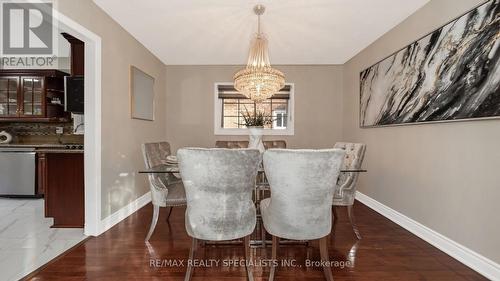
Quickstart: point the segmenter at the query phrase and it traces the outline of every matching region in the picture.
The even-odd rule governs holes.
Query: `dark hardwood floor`
[[[156,230],[148,245],[144,242],[152,213],[151,204],[143,208],[99,237],[92,238],[53,261],[27,278],[29,280],[183,280],[186,266],[149,266],[156,260],[187,260],[191,241],[186,234],[184,224],[184,208],[173,209],[170,225],[166,224],[167,209],[163,208]],[[370,209],[358,202],[354,209],[363,240],[356,240],[346,216],[345,208],[339,208],[339,220],[329,246],[330,259],[339,262],[350,262],[349,266],[341,266],[333,267],[334,280],[488,280],[477,273]],[[246,280],[245,268],[221,266],[223,261],[244,259],[244,250],[241,245],[234,246],[207,246],[198,250],[197,258],[205,260],[213,259],[220,260],[219,266],[200,268],[195,269],[192,280]],[[307,256],[313,261],[319,261],[318,243],[314,243],[308,251],[304,245],[281,246],[278,252],[279,259],[295,260],[297,267],[278,267],[276,280],[324,280],[321,267],[304,267]],[[254,270],[255,280],[267,280],[269,268],[256,266]],[[254,249],[254,257],[260,257],[261,261],[271,256],[271,247],[264,249]]]

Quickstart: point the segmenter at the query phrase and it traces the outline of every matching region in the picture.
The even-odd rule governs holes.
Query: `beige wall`
[[[230,82],[234,74],[242,66],[167,66],[167,137],[174,150],[184,146],[190,146],[213,147],[216,140],[241,139],[249,139],[245,136],[234,136],[214,135],[214,82]],[[329,65],[321,66],[317,65],[289,66],[275,66],[286,74],[286,81],[295,85],[295,136],[264,136],[264,140],[279,139],[285,139],[289,147],[327,148],[332,147],[335,142],[341,140],[342,120],[342,67]]]
[[[500,211],[497,201],[500,196],[500,185],[497,171],[500,166],[500,121],[481,121],[365,129],[358,129],[359,72],[391,53],[478,4],[480,0],[434,0],[366,49],[343,66],[278,66],[287,74],[287,81],[295,83],[295,135],[285,137],[273,136],[266,139],[286,139],[290,147],[330,147],[338,140],[360,141],[369,144],[365,166],[370,171],[361,177],[359,190],[373,198],[495,261],[500,263],[500,225],[496,216]],[[87,0],[60,1],[58,10],[102,37],[102,216],[106,217],[146,192],[147,186],[144,177],[135,174],[143,165],[139,146],[142,142],[169,139],[175,152],[181,146],[213,146],[216,139],[245,139],[245,137],[214,136],[213,131],[213,82],[228,82],[239,66],[165,66],[93,3]],[[130,64],[135,65],[156,78],[156,122],[130,120],[128,85]]]
[[[344,81],[344,137],[349,140],[368,143],[365,166],[370,171],[362,176],[359,188],[361,192],[494,261],[500,262],[500,224],[497,216],[500,212],[500,180],[499,176],[500,160],[500,120],[461,122],[364,129],[359,129],[359,75],[360,71],[479,4],[481,0],[433,0],[345,64]]]
[[[102,41],[102,209],[101,216],[104,218],[146,193],[149,189],[144,176],[135,173],[144,167],[140,146],[142,142],[163,140],[166,134],[165,95],[165,66],[127,32],[91,1],[87,0],[65,0],[58,2],[58,9],[64,14],[101,37]],[[156,113],[154,122],[131,119],[129,110],[130,106],[129,95],[129,71],[130,65],[134,65],[155,78],[155,93]]]

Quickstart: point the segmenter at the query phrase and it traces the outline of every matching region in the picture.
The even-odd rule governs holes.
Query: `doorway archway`
[[[84,119],[85,127],[84,142],[85,146],[84,155],[84,170],[85,214],[84,235],[98,236],[102,231],[101,220],[101,38],[94,33],[58,11],[53,10],[54,21],[58,23],[58,27],[68,32],[85,43],[85,71],[84,94]]]

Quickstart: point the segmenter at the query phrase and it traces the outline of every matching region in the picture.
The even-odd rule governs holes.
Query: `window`
[[[286,129],[287,123],[287,118],[286,120],[287,113],[286,115],[286,110],[280,109],[278,109],[273,111],[273,116],[275,116],[275,118],[273,118],[273,128],[278,129]]]
[[[217,83],[215,87],[214,130],[216,135],[243,135],[248,134],[244,121],[243,115],[247,112],[251,115],[261,111],[265,115],[273,119],[272,123],[265,126],[266,131],[265,134],[272,135],[293,135],[293,123],[292,119],[293,109],[293,84],[286,84],[284,88],[278,93],[274,95],[269,99],[261,103],[256,103],[247,98],[239,93],[234,89],[233,84],[227,83]]]

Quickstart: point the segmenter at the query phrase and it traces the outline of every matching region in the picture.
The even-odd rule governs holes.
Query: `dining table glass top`
[[[142,174],[173,173],[179,173],[179,169],[178,165],[174,164],[165,164],[161,165],[155,166],[149,169],[146,169],[138,171],[138,173]],[[358,173],[367,172],[367,170],[363,169],[341,169],[340,172],[343,173]],[[258,172],[262,173],[264,172],[264,168],[259,168]]]
[[[256,205],[257,215],[257,220],[261,219],[259,203],[262,199],[266,198],[270,190],[265,174],[264,168],[261,166],[258,170],[258,176],[255,185],[255,191],[253,195],[253,200]],[[162,164],[151,168],[138,171],[139,174],[147,174],[151,175],[156,174],[179,174],[179,169],[178,164],[169,163],[167,164]],[[256,231],[250,240],[250,246],[254,248],[266,247],[266,245],[271,245],[271,240],[266,239],[265,232],[260,231]],[[368,172],[365,169],[341,169],[340,173],[357,173]],[[297,241],[289,240],[284,239],[279,243],[283,244],[284,243],[289,244],[304,243],[304,241]],[[206,242],[208,243],[212,243],[216,245],[220,244],[224,245],[228,243],[230,244],[235,241],[220,241],[216,242]],[[258,223],[259,227],[262,227],[261,223]],[[179,177],[181,176],[177,175],[175,176]],[[241,241],[237,242],[241,244]]]

